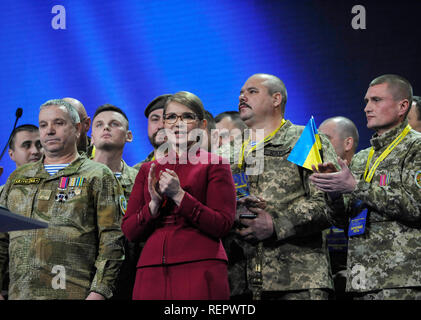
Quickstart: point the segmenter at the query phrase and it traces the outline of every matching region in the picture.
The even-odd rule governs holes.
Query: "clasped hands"
[[[174,171],[169,169],[165,169],[165,171],[161,171],[158,178],[156,178],[156,170],[154,162],[149,170],[148,179],[148,188],[151,198],[149,205],[150,212],[153,217],[157,217],[159,214],[158,210],[163,200],[164,195],[173,200],[177,206],[180,204],[184,196],[185,192],[181,187],[180,182],[178,176]]]
[[[253,195],[249,195],[238,200],[237,205],[236,220],[240,222],[245,228],[238,228],[234,231],[245,240],[263,240],[268,238],[272,236],[274,231],[273,222],[271,215],[265,210],[266,206],[266,201],[259,197]],[[254,214],[257,216],[254,218],[240,218],[240,215],[245,213],[250,214]]]
[[[332,197],[330,198],[335,198],[341,194],[346,193],[350,193],[356,189],[357,182],[348,166],[347,161],[342,159],[338,157],[338,162],[341,168],[339,172],[333,164],[334,163],[328,163],[318,164],[317,168],[312,164],[313,174],[308,178],[318,189],[327,193]]]

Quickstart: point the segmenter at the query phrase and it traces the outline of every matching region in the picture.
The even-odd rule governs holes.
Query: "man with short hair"
[[[95,155],[93,160],[107,165],[113,172],[122,186],[126,199],[129,199],[138,172],[139,171],[127,165],[122,156],[125,144],[130,143],[133,139],[132,133],[129,129],[129,122],[125,113],[119,108],[110,104],[104,104],[97,109],[93,118],[92,127],[92,143],[95,147]],[[130,243],[125,238],[125,259],[121,267],[115,293],[113,298],[121,300],[130,300],[132,296],[132,292],[136,273],[136,266],[140,253],[141,247],[140,243]]]
[[[340,116],[325,119],[319,127],[319,132],[325,134],[329,139],[334,148],[337,155],[342,159],[350,163],[358,147],[359,137],[358,131],[355,125],[350,119]],[[348,243],[347,235],[343,229],[333,226],[326,230],[326,237],[329,253],[335,288],[335,299],[342,300],[348,297],[345,295],[346,269],[347,242]]]
[[[216,127],[220,133],[219,146],[220,148],[224,144],[230,142],[236,138],[237,136],[241,136],[245,129],[247,129],[247,125],[241,120],[240,115],[238,111],[227,111],[219,114],[215,117]],[[229,136],[229,140],[225,139]]]
[[[172,94],[163,94],[153,99],[147,106],[144,112],[145,115],[148,120],[148,137],[151,144],[154,150],[148,155],[146,159],[140,162],[132,167],[139,170],[141,166],[144,162],[152,161],[155,157],[155,153],[159,146],[165,142],[165,137],[163,121],[163,113],[165,104],[168,98]]]
[[[36,162],[41,158],[42,154],[42,147],[40,142],[39,131],[37,126],[30,124],[27,124],[16,127],[12,132],[8,152],[11,160],[15,162],[17,168],[27,163],[32,162]]]
[[[132,142],[133,138],[132,132],[129,129],[129,122],[125,113],[119,108],[110,104],[104,104],[97,109],[93,118],[92,133],[92,143],[95,147],[96,151],[93,160],[107,165],[119,180],[123,187],[127,198],[130,195],[133,184],[138,171],[128,166],[122,157],[125,144]]]
[[[417,96],[413,96],[413,102],[407,117],[408,121],[412,128],[416,131],[421,132],[421,97]]]
[[[287,96],[285,85],[278,77],[267,74],[256,74],[247,79],[240,92],[239,101],[240,116],[249,128],[246,132],[245,141],[241,150],[231,150],[232,171],[235,181],[245,181],[247,189],[242,185],[242,191],[245,196],[238,201],[236,239],[226,238],[225,245],[229,253],[230,273],[230,283],[233,296],[241,296],[249,290],[253,299],[327,299],[333,285],[329,266],[328,253],[322,242],[322,230],[330,226],[330,219],[324,199],[324,193],[311,186],[308,180],[311,171],[291,163],[287,159],[292,149],[303,131],[304,127],[295,125],[284,119],[284,115]],[[325,136],[321,135],[322,150],[323,158],[335,160],[336,156],[333,148]],[[236,164],[235,159],[240,159]]]
[[[42,155],[42,147],[40,141],[39,130],[37,126],[30,124],[25,124],[19,126],[14,129],[11,135],[8,152],[11,160],[15,162],[17,168],[25,164],[38,161]],[[1,295],[5,296],[7,292],[8,282],[8,272],[6,272],[6,276],[3,283],[3,292],[0,292],[0,296]],[[2,191],[4,186],[4,185],[0,185],[0,195]]]
[[[359,137],[358,130],[353,122],[350,119],[340,116],[325,119],[319,127],[319,132],[325,134],[329,139],[334,148],[336,153],[341,159],[346,160],[349,164],[352,158],[356,151],[359,141]]]
[[[78,153],[85,152],[88,158],[92,156],[93,147],[91,143],[91,139],[87,135],[91,125],[91,118],[87,114],[86,110],[83,104],[78,100],[74,98],[63,98],[63,100],[71,104],[77,111],[79,115],[81,126],[81,132],[77,142]]]
[[[120,226],[121,218],[120,203],[126,202],[123,193],[111,170],[104,165],[90,160],[77,152],[77,143],[81,128],[79,116],[74,107],[67,102],[60,99],[46,101],[41,107],[39,114],[40,140],[44,150],[44,156],[40,161],[23,166],[14,171],[9,177],[0,198],[0,204],[15,213],[40,220],[48,223],[47,229],[16,231],[0,234],[0,283],[3,277],[6,264],[9,259],[10,278],[9,299],[82,299],[97,300],[112,297],[118,272],[124,256],[122,241],[123,237]]]
[[[210,152],[217,149],[216,145],[212,147],[212,143],[215,143],[218,139],[218,132],[216,129],[216,124],[215,120],[213,116],[209,111],[205,110],[204,117],[204,118],[206,125],[206,138],[203,138],[201,147],[207,151]]]
[[[341,170],[336,173],[330,164],[322,164],[317,167],[323,173],[314,173],[311,180],[319,189],[329,193],[330,203],[337,215],[350,219],[349,226],[343,225],[349,234],[346,290],[357,299],[371,300],[396,299],[421,299],[421,231],[420,227],[421,211],[421,136],[409,126],[406,117],[412,101],[412,87],[409,81],[398,75],[388,74],[376,78],[370,83],[365,98],[365,110],[367,121],[367,127],[376,131],[370,141],[372,147],[361,151],[354,156],[349,168],[345,162],[339,159]],[[341,193],[346,199],[345,203]]]

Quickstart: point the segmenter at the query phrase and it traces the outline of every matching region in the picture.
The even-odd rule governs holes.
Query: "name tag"
[[[250,194],[249,189],[248,179],[247,175],[243,172],[233,175],[237,196],[237,200],[238,200],[249,195]]]
[[[367,209],[364,209],[355,217],[350,221],[349,229],[348,230],[348,236],[350,237],[362,234],[365,232],[366,221],[367,213]]]
[[[290,146],[289,148],[281,150],[273,150],[266,148],[264,150],[264,155],[266,156],[281,157],[287,154],[291,151],[292,148]]]
[[[18,185],[24,185],[35,184],[39,184],[41,180],[40,178],[21,178],[19,179],[15,179],[13,183],[13,184]]]

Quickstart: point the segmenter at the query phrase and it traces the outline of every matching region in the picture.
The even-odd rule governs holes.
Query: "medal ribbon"
[[[386,149],[379,157],[375,162],[370,170],[368,170],[372,158],[374,154],[374,150],[373,146],[370,150],[369,156],[368,157],[364,174],[364,178],[366,182],[370,183],[378,166],[391,152],[403,139],[409,132],[411,130],[411,126],[408,124],[405,128],[400,134]]]

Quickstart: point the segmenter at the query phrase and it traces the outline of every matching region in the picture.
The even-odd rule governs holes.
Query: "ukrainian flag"
[[[321,150],[321,144],[320,140],[313,116],[312,116],[294,147],[291,152],[287,160],[298,165],[308,169],[312,170],[311,166],[314,164],[317,168],[317,164],[322,162],[319,150]]]

